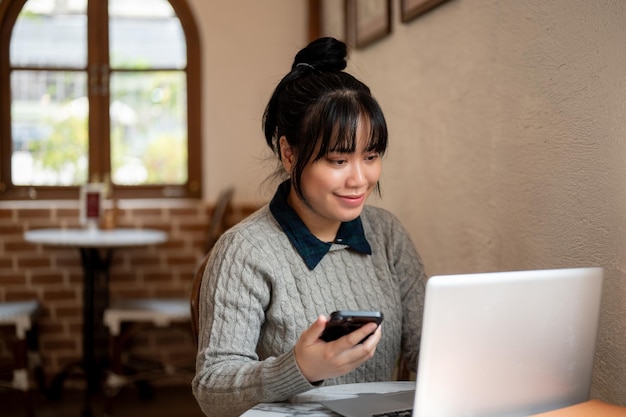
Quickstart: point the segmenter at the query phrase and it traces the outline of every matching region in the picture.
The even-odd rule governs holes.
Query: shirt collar
[[[331,248],[331,243],[321,241],[311,233],[287,201],[291,186],[289,179],[279,186],[269,206],[271,212],[292,244],[303,259],[309,269],[313,270]],[[361,219],[358,217],[351,221],[341,223],[334,242],[341,245],[345,245],[356,251],[364,254],[371,255],[371,248],[365,236]]]

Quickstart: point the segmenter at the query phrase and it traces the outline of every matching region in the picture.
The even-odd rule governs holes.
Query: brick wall
[[[82,271],[78,249],[44,246],[23,241],[23,233],[28,230],[55,227],[78,227],[78,208],[60,206],[23,208],[2,205],[0,209],[0,301],[37,298],[43,306],[40,321],[40,345],[45,373],[50,378],[67,364],[76,361],[81,357],[82,305]],[[161,207],[147,205],[134,207],[121,204],[117,223],[119,227],[134,227],[158,229],[168,233],[169,238],[166,243],[142,247],[120,249],[114,252],[110,273],[110,297],[187,297],[197,262],[201,257],[205,234],[213,206],[200,202],[188,201]],[[151,332],[137,339],[134,349],[142,353],[194,361],[195,349],[188,326],[180,326],[171,330]],[[229,216],[229,223],[233,223],[255,210],[253,206],[237,206]]]

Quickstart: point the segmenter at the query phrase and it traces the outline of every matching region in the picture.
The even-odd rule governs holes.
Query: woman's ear
[[[291,146],[288,142],[285,136],[281,136],[279,140],[280,151],[281,161],[285,170],[290,174],[295,163],[295,155]]]

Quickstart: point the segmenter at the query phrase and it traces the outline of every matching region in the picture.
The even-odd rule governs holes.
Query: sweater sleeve
[[[292,347],[279,356],[260,359],[256,349],[272,290],[272,272],[268,263],[263,263],[263,253],[244,239],[234,239],[235,233],[223,236],[214,249],[204,273],[200,297],[200,314],[198,352],[196,363],[196,375],[192,383],[193,392],[203,412],[208,416],[226,417],[239,415],[258,403],[280,401],[313,387],[301,373],[296,363]]]

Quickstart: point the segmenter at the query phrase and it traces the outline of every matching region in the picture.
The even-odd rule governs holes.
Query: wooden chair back
[[[200,291],[204,272],[211,253],[210,251],[204,255],[197,268],[193,280],[190,298],[191,324],[193,337],[197,347],[198,342],[199,322],[199,313]]]
[[[219,195],[210,220],[209,222],[205,239],[204,249],[204,253],[208,253],[221,235],[229,226],[226,221],[227,217],[226,215],[231,207],[231,203],[234,192],[234,187],[228,187],[222,191]]]

